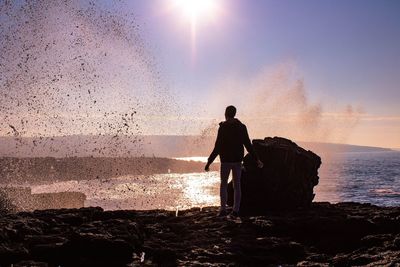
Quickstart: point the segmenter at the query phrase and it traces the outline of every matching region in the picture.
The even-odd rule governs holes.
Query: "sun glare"
[[[181,13],[184,20],[186,24],[187,21],[190,26],[191,38],[191,46],[192,50],[191,54],[193,63],[196,61],[196,48],[197,36],[198,28],[210,22],[215,19],[220,11],[221,0],[172,0],[173,8],[175,11]]]
[[[177,9],[181,10],[184,16],[190,20],[190,22],[196,21],[213,17],[216,11],[217,7],[217,1],[219,0],[174,0],[174,3]]]

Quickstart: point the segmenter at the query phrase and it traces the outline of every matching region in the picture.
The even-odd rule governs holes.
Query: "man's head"
[[[236,114],[236,108],[233,106],[231,105],[227,107],[225,111],[225,118],[228,119],[234,118]]]

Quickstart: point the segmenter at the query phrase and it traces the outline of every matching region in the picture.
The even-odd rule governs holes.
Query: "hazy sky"
[[[337,1],[313,1],[215,0],[220,9],[211,18],[199,16],[197,20],[196,39],[194,44],[191,37],[192,28],[190,20],[184,17],[179,8],[171,8],[171,1],[166,0],[158,1],[138,0],[131,3],[132,9],[143,26],[145,39],[149,42],[160,65],[165,77],[173,88],[179,91],[182,97],[195,101],[199,99],[205,101],[220,82],[231,77],[239,77],[244,82],[252,79],[265,69],[273,69],[283,64],[290,65],[291,74],[303,81],[309,101],[321,103],[326,113],[335,112],[342,106],[351,105],[359,111],[359,119],[345,142],[361,144],[400,147],[400,1],[371,1],[367,0]],[[252,90],[251,85],[246,90]]]

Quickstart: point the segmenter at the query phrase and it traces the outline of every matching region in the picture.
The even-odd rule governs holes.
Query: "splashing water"
[[[106,135],[114,137],[103,143],[97,144],[97,154],[104,155],[104,147],[109,148],[106,155],[110,156],[124,149],[126,143],[119,140],[120,136],[128,136],[130,141],[139,151],[141,143],[138,136],[155,125],[149,118],[157,116],[160,112],[171,113],[175,112],[174,100],[162,82],[157,66],[141,36],[140,26],[136,23],[134,14],[123,11],[124,3],[119,1],[115,3],[115,8],[105,8],[95,2],[83,3],[79,1],[41,1],[23,1],[16,3],[4,0],[0,5],[0,19],[2,26],[0,32],[0,67],[2,75],[0,82],[1,91],[0,100],[0,136],[10,136],[19,140],[19,145],[23,145],[24,137],[31,137],[30,144],[33,150],[40,146],[58,147],[52,145],[53,140],[44,138],[50,136],[81,135]],[[75,148],[91,142],[85,139],[84,143],[71,145],[66,155],[73,156]]]

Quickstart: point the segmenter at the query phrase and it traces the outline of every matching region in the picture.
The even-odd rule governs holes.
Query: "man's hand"
[[[257,160],[257,164],[258,168],[263,168],[264,165],[263,162],[262,162],[259,160]]]
[[[209,168],[210,164],[208,163],[207,163],[204,169],[207,173],[209,170]]]

